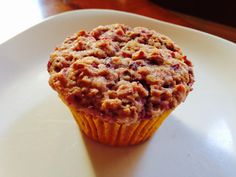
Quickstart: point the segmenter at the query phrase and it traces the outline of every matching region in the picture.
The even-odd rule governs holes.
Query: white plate
[[[236,76],[236,45],[223,39],[194,30],[162,22],[141,16],[122,12],[106,10],[79,10],[55,16],[33,27],[4,43],[0,47],[0,99],[0,177],[74,177],[78,176],[85,177],[141,177],[145,176],[152,177],[160,176],[165,177],[235,177],[236,171]],[[48,75],[46,67],[50,51],[67,36],[81,29],[90,29],[98,25],[118,22],[134,26],[144,26],[156,30],[169,36],[180,45],[195,65],[196,82],[193,91],[182,105],[178,107],[166,121],[152,139],[141,145],[125,148],[114,148],[105,146],[92,142],[82,135],[68,110],[59,99],[56,93],[47,85]]]

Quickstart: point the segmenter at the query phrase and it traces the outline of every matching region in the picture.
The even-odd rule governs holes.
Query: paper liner
[[[170,114],[171,110],[165,112],[160,116],[155,118],[149,119],[139,120],[141,121],[137,122],[127,125],[129,124],[120,124],[114,121],[110,122],[106,121],[102,118],[97,117],[93,117],[92,115],[85,112],[82,112],[71,109],[71,111],[80,128],[84,134],[85,134],[92,139],[103,144],[106,144],[114,146],[126,146],[138,144],[146,140],[152,136],[159,127],[166,117]]]

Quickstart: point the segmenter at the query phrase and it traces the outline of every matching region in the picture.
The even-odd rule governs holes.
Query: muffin
[[[56,91],[63,102],[67,105],[83,133],[95,141],[105,144],[116,146],[124,146],[138,144],[150,138],[169,114],[183,101],[192,89],[194,80],[192,64],[183,53],[181,49],[170,38],[155,31],[142,27],[131,27],[121,24],[110,24],[112,25],[99,26],[89,31],[82,30],[68,38],[51,53],[48,65],[48,71],[50,75],[49,82],[50,86]]]

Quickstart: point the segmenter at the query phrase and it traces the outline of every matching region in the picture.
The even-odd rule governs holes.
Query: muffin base
[[[92,115],[82,111],[78,111],[74,109],[70,108],[71,111],[75,119],[83,133],[93,140],[103,144],[105,144],[113,146],[126,146],[138,144],[150,138],[160,126],[165,119],[171,112],[173,110],[169,110],[165,112],[160,116],[155,118],[149,119],[144,119],[138,122],[132,123],[128,125],[126,124],[120,124],[116,122],[110,122],[106,121],[101,118],[92,116]]]

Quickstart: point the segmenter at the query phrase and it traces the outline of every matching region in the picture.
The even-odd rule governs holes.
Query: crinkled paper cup
[[[121,124],[114,121],[107,121],[102,118],[96,117],[91,114],[87,113],[84,111],[78,111],[70,107],[70,109],[75,119],[83,133],[95,141],[105,144],[115,146],[126,146],[138,144],[146,140],[151,137],[160,126],[165,119],[171,112],[173,110],[166,111],[160,116],[155,118],[149,119],[144,119],[134,123],[128,124],[125,123]]]

